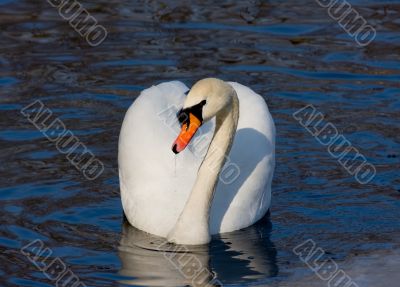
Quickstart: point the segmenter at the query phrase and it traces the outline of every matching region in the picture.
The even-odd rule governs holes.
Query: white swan
[[[251,225],[264,216],[270,206],[271,192],[271,184],[274,168],[275,126],[264,99],[250,89],[237,83],[227,82],[212,78],[199,80],[190,90],[182,83],[176,81],[159,84],[143,91],[126,113],[120,133],[118,158],[121,196],[123,208],[128,221],[140,230],[163,237],[174,243],[192,245],[209,243],[211,234],[234,231]],[[181,122],[178,122],[176,112],[183,107],[178,116]],[[182,151],[189,144],[188,149]]]

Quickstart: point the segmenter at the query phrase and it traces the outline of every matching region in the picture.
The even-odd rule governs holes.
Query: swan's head
[[[185,149],[199,128],[204,122],[208,121],[218,114],[222,110],[230,105],[232,101],[232,93],[235,93],[233,88],[228,84],[221,80],[214,78],[207,78],[199,81],[191,88],[186,98],[182,109],[178,113],[178,119],[181,124],[181,131],[177,138],[174,142],[172,147],[173,153],[178,153]]]

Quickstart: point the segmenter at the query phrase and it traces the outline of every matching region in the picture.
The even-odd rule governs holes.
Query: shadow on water
[[[182,246],[167,243],[164,239],[141,231],[132,226],[124,219],[122,230],[122,235],[118,249],[118,254],[122,264],[119,274],[124,277],[120,282],[129,285],[162,286],[218,286],[224,284],[257,282],[262,279],[273,277],[278,274],[278,267],[276,263],[276,249],[270,238],[272,226],[268,215],[251,227],[235,232],[222,234],[215,236],[209,245],[195,246]]]

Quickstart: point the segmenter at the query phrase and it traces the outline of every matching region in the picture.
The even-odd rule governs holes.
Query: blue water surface
[[[213,76],[247,85],[265,98],[276,125],[276,169],[272,187],[272,203],[269,215],[247,229],[214,237],[209,246],[191,250],[186,256],[194,254],[211,275],[225,286],[283,286],[313,273],[292,250],[309,238],[325,251],[325,256],[340,264],[358,256],[399,248],[400,228],[400,131],[399,127],[400,89],[399,21],[400,1],[350,1],[355,9],[376,29],[377,37],[366,47],[360,47],[316,1],[197,1],[188,3],[169,1],[86,1],[81,3],[108,32],[106,40],[96,47],[90,46],[47,1],[18,1],[0,1],[0,117],[0,157],[1,161],[0,194],[1,207],[0,247],[1,251],[0,286],[55,286],[56,282],[35,266],[20,250],[23,246],[37,240],[52,251],[49,261],[58,258],[87,286],[196,286],[166,259],[165,252],[156,248],[156,239],[135,229],[125,222],[120,201],[117,160],[119,130],[126,110],[143,89],[164,81],[179,80],[190,86],[201,78]],[[376,176],[368,184],[361,184],[294,117],[294,112],[311,103],[376,169]],[[94,180],[88,180],[82,172],[20,112],[22,108],[39,99],[104,165],[104,171]],[[315,275],[310,283],[325,285]]]

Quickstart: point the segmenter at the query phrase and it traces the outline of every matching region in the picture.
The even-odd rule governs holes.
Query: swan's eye
[[[183,125],[184,123],[188,123],[189,121],[189,114],[187,113],[187,109],[180,109],[177,114],[177,117],[180,124]]]
[[[190,123],[190,114],[194,115],[201,123],[203,122],[202,111],[203,106],[206,104],[206,100],[204,100],[199,103],[195,105],[178,111],[177,116],[178,120],[181,125],[187,124],[187,127],[189,127]]]

